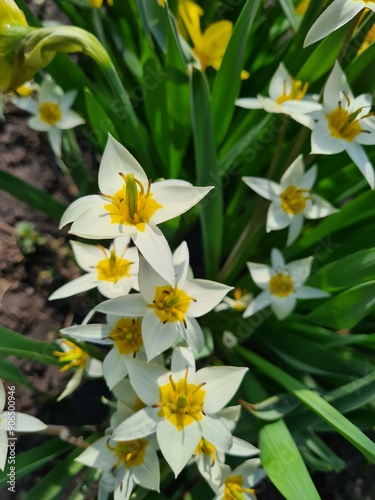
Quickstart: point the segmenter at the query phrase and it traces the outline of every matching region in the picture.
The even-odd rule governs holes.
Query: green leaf
[[[313,430],[309,428],[298,432],[297,441],[298,444],[305,462],[315,470],[330,471],[340,472],[346,465],[344,461],[335,454]]]
[[[320,497],[314,485],[297,447],[284,421],[281,420],[267,425],[261,429],[259,439],[260,456],[262,465],[271,481],[287,500],[294,500],[298,499],[311,500],[319,500]]]
[[[256,417],[262,420],[269,421],[277,420],[281,418],[296,408],[299,404],[298,400],[293,395],[289,394],[280,394],[282,395],[273,396],[260,403],[255,404],[251,404],[244,401],[239,400],[243,407]]]
[[[249,34],[252,28],[257,13],[262,0],[247,0],[234,27],[233,32],[227,48],[221,65],[215,77],[212,94],[212,117],[214,129],[214,135],[216,144],[220,144],[229,127],[235,108],[234,103],[239,94],[241,83],[240,75],[243,68],[243,63],[246,46]]]
[[[311,410],[343,436],[356,447],[371,461],[375,463],[375,444],[343,415],[318,394],[310,390],[302,383],[271,363],[252,352],[242,347],[237,347],[236,350],[241,356],[283,387],[293,394]]]
[[[366,283],[353,287],[326,301],[320,306],[307,315],[307,319],[322,325],[337,329],[349,329],[355,326],[367,315],[375,309],[375,281],[371,281]]]
[[[117,140],[120,139],[110,117],[91,91],[88,88],[84,88],[84,93],[87,115],[93,131],[90,135],[92,140],[95,144],[96,148],[102,153],[106,145],[108,138],[108,132]]]
[[[6,328],[0,326],[0,353],[3,354],[13,355],[25,359],[31,359],[38,362],[56,365],[61,365],[52,352],[58,349],[55,343],[44,342],[32,339]]]
[[[216,187],[201,201],[201,220],[204,260],[207,277],[211,279],[216,276],[220,262],[223,230],[223,207],[222,188],[218,174],[218,168],[215,148],[213,140],[208,83],[204,74],[197,70],[192,70],[190,74],[191,102],[196,165],[197,175],[197,183],[201,186],[213,185]]]
[[[34,390],[33,386],[28,380],[23,373],[15,364],[10,361],[4,356],[0,354],[0,378],[7,380],[8,382],[12,382],[24,385],[25,386]]]
[[[42,191],[26,182],[7,172],[0,171],[0,189],[6,191],[20,200],[37,209],[47,214],[52,219],[59,221],[66,207],[59,201],[47,193]]]
[[[16,478],[17,480],[29,473],[30,473],[48,463],[68,450],[72,448],[71,444],[62,441],[58,438],[54,438],[28,451],[17,454],[16,461]],[[4,472],[0,472],[0,487],[6,486],[11,465],[8,460]]]
[[[295,12],[295,8],[292,0],[279,0],[279,2],[288,20],[294,31],[297,31],[300,23],[300,21],[298,17]]]

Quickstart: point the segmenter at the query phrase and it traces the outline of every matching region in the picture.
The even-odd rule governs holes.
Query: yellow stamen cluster
[[[111,447],[108,439],[107,444],[107,448],[111,450],[115,454],[118,459],[117,463],[114,465],[113,469],[117,468],[121,463],[127,468],[141,465],[144,461],[146,448],[149,443],[146,439],[138,439],[130,441],[122,441],[117,443],[115,447]]]
[[[270,293],[279,297],[282,298],[286,297],[294,291],[294,287],[293,282],[290,276],[282,273],[279,273],[271,277],[269,284]]]
[[[245,500],[246,497],[242,494],[244,493],[255,494],[255,490],[251,488],[243,488],[243,480],[242,476],[238,475],[239,476],[229,476],[225,482],[225,488],[223,498],[223,500]]]
[[[124,355],[133,353],[134,357],[143,344],[141,332],[141,323],[139,319],[121,318],[116,324],[111,332],[109,336],[115,343],[116,347],[120,354]]]
[[[59,362],[68,363],[60,369],[60,372],[65,372],[71,368],[75,367],[79,369],[83,369],[86,365],[88,357],[87,353],[80,348],[72,342],[68,340],[64,339],[62,342],[70,349],[64,352],[60,351],[53,351],[53,355],[59,358]]]
[[[49,125],[54,126],[61,120],[62,114],[60,106],[58,104],[49,102],[45,102],[39,106],[39,115],[41,120]]]
[[[234,310],[238,311],[242,311],[246,309],[246,304],[240,301],[247,294],[247,290],[238,288],[235,288],[233,292],[233,296],[236,303],[234,303],[233,308]]]
[[[291,88],[289,94],[287,91],[287,82],[283,82],[283,92],[276,100],[276,104],[281,104],[286,101],[293,100],[302,100],[308,89],[309,85],[308,81],[303,84],[303,82],[299,80],[292,80],[291,84]]]
[[[91,6],[97,9],[99,9],[101,8],[103,4],[103,0],[88,0]],[[113,0],[107,0],[107,4],[111,7],[113,6]]]
[[[99,245],[103,252],[106,256],[106,258],[98,262],[96,267],[97,271],[97,279],[103,281],[107,281],[115,283],[124,278],[130,276],[130,266],[132,262],[117,256],[115,252],[112,250],[109,257],[107,257],[106,249],[105,249]]]
[[[127,175],[120,173],[124,183],[123,187],[112,196],[104,194],[101,195],[110,200],[110,204],[103,206],[110,214],[112,224],[135,225],[139,231],[145,231],[145,225],[151,218],[158,209],[163,207],[152,198],[153,194],[150,192],[151,182],[149,182],[147,191],[145,191],[143,184],[131,174]]]
[[[196,421],[203,419],[203,411],[204,399],[206,392],[202,389],[204,383],[197,385],[187,383],[188,368],[186,370],[185,377],[176,382],[173,379],[171,374],[169,378],[169,382],[163,386],[159,387],[159,403],[154,406],[160,408],[158,416],[166,418],[180,431],[185,427]]]
[[[153,309],[155,313],[162,323],[173,322],[178,321],[184,323],[185,327],[187,326],[185,316],[191,301],[196,301],[195,299],[187,295],[183,290],[179,290],[176,285],[175,288],[169,285],[167,286],[157,287],[155,293],[154,299],[152,304],[148,306]]]
[[[281,207],[287,214],[291,214],[296,215],[303,212],[306,206],[306,202],[309,198],[308,194],[310,193],[309,190],[304,189],[291,185],[289,185],[280,195]]]
[[[212,465],[215,463],[216,459],[216,447],[212,444],[202,437],[196,449],[194,455],[203,454],[207,456],[211,456],[212,464]]]
[[[362,110],[361,108],[352,113],[350,113],[345,109],[341,106],[341,102],[340,101],[338,107],[329,114],[326,115],[328,123],[329,130],[332,136],[341,139],[345,140],[348,142],[352,142],[360,133],[364,131],[361,126],[357,117]],[[346,97],[349,105],[350,103],[349,99],[350,98]]]

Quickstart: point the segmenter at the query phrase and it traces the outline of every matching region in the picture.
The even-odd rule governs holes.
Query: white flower
[[[222,341],[223,345],[229,349],[231,349],[237,346],[238,344],[238,340],[236,336],[231,332],[226,330],[226,331],[223,332]]]
[[[254,486],[264,479],[265,473],[263,469],[258,469],[262,462],[257,457],[246,461],[232,471],[229,466],[225,465],[221,466],[222,472],[222,484],[217,494],[213,500],[227,500],[231,499],[252,500],[256,500],[255,491]]]
[[[312,132],[311,141],[312,153],[330,155],[346,151],[352,160],[358,167],[373,190],[375,186],[374,171],[373,167],[361,145],[375,145],[375,119],[370,111],[372,106],[372,97],[369,93],[354,97],[343,72],[338,62],[336,62],[324,88],[323,101],[323,111],[313,114],[314,118],[318,120]]]
[[[14,432],[38,432],[46,429],[48,427],[43,422],[35,417],[18,412],[14,412],[14,420],[12,413],[12,418],[9,418],[8,411],[4,410],[6,403],[7,396],[4,387],[3,383],[0,379],[0,470],[4,470],[8,449],[8,437],[7,433],[8,429],[12,431],[11,436],[13,436]]]
[[[139,273],[140,293],[109,300],[98,305],[96,309],[101,312],[127,317],[143,317],[142,324],[142,337],[147,357],[149,361],[170,347],[181,337],[190,346],[199,353],[202,349],[204,344],[203,332],[196,318],[208,313],[219,303],[231,288],[223,284],[207,280],[197,279],[187,280],[189,265],[189,254],[187,245],[184,241],[174,253],[173,257],[176,285],[172,287],[142,258],[140,262]]]
[[[374,0],[334,0],[317,19],[308,32],[304,42],[304,47],[308,46],[320,40],[350,21],[352,19],[360,12],[364,9],[369,9],[375,12],[375,4]]]
[[[254,296],[250,293],[246,293],[246,291],[236,287],[233,291],[233,298],[229,297],[224,297],[223,301],[219,305],[215,307],[215,312],[219,312],[225,310],[231,309],[237,311],[241,311],[245,310],[248,305],[251,301]]]
[[[107,318],[107,324],[95,324],[77,325],[63,329],[61,333],[74,339],[87,342],[91,342],[102,345],[109,345],[113,347],[106,356],[103,362],[103,372],[107,385],[111,389],[127,375],[127,360],[136,356],[145,359],[141,330],[141,322],[140,318],[121,318],[109,315]]]
[[[53,354],[58,357],[59,361],[66,364],[60,369],[60,372],[64,372],[74,367],[75,371],[73,376],[69,381],[64,391],[56,400],[59,401],[71,394],[80,384],[83,378],[84,372],[90,377],[101,377],[103,374],[102,367],[102,363],[96,359],[89,357],[85,351],[72,342],[66,339],[59,339],[56,341],[62,350],[60,351],[54,351]]]
[[[143,438],[113,442],[107,434],[97,441],[76,458],[75,460],[87,466],[96,468],[103,471],[99,491],[99,498],[106,499],[110,492],[114,491],[114,500],[128,500],[135,485],[140,485],[147,489],[159,491],[160,479],[159,461],[153,439]]]
[[[38,98],[38,102],[30,98],[25,98],[15,97],[12,100],[18,107],[34,115],[28,121],[29,127],[38,131],[47,132],[50,144],[56,156],[61,157],[62,130],[71,129],[86,122],[85,120],[76,113],[70,109],[78,93],[75,89],[65,93],[50,79],[46,79],[41,86]]]
[[[128,362],[129,377],[138,396],[147,406],[127,419],[115,429],[112,437],[114,441],[143,438],[156,432],[159,447],[169,465],[177,476],[193,455],[202,437],[219,449],[228,452],[233,444],[232,434],[221,418],[217,415],[235,394],[248,368],[222,366],[204,368],[196,372],[189,357],[187,361],[182,354],[173,359],[171,372],[157,364],[134,360]]]
[[[266,179],[254,177],[243,177],[242,180],[252,189],[265,198],[272,202],[268,209],[266,231],[280,230],[289,226],[287,245],[292,244],[298,236],[303,226],[303,217],[310,219],[316,219],[325,217],[338,211],[331,204],[317,195],[310,193],[316,179],[317,169],[315,165],[308,171],[304,174],[304,166],[303,157],[301,154],[290,166],[283,175],[279,184]]]
[[[138,289],[138,282],[137,278],[139,258],[137,249],[135,247],[129,248],[130,241],[130,237],[125,237],[114,240],[108,250],[100,245],[95,246],[73,241],[70,241],[74,255],[78,265],[88,273],[64,285],[54,292],[49,298],[49,300],[54,300],[63,298],[92,289],[96,287],[102,295],[108,298],[112,298],[128,294],[131,288]]]
[[[132,155],[118,142],[110,136],[109,137],[99,170],[99,181],[100,195],[90,195],[77,200],[71,204],[63,215],[60,228],[73,221],[70,233],[89,239],[106,238],[114,238],[129,235],[144,257],[156,271],[166,279],[168,283],[174,286],[175,281],[170,248],[164,236],[157,225],[184,213],[201,200],[214,187],[193,187],[190,183],[180,180],[167,180],[154,183],[149,182],[144,171]]]
[[[247,264],[253,281],[264,290],[249,304],[242,317],[246,318],[265,308],[269,305],[278,319],[281,320],[287,317],[295,307],[297,299],[315,299],[328,297],[329,294],[319,289],[302,285],[310,275],[313,257],[305,258],[286,264],[280,251],[274,248],[271,253],[271,266],[257,263],[248,262]]]
[[[263,109],[267,112],[272,113],[282,113],[290,116],[298,122],[307,127],[312,128],[314,121],[309,117],[304,114],[321,109],[321,105],[315,100],[314,96],[306,95],[308,83],[304,83],[298,80],[294,80],[288,72],[283,64],[281,63],[275,73],[270,82],[269,89],[269,97],[264,97],[258,94],[257,98],[240,98],[236,100],[235,104],[240,107],[248,109]]]

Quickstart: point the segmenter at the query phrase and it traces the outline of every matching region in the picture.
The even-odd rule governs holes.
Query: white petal
[[[289,246],[296,240],[300,233],[302,228],[304,219],[303,218],[302,214],[295,214],[291,220],[291,221],[288,232],[288,236],[286,246]]]
[[[107,446],[107,442],[110,437],[107,435],[94,442],[94,443],[82,452],[75,460],[89,467],[93,467],[101,470],[105,470],[109,471],[113,466],[116,462],[116,458],[115,454],[110,451]]]
[[[78,94],[78,90],[71,90],[63,94],[60,105],[63,112],[71,108]]]
[[[283,175],[280,182],[281,186],[282,186],[281,191],[282,191],[287,187],[291,185],[298,187],[302,187],[301,186],[303,180],[304,172],[304,166],[303,155],[299,155],[288,168]]]
[[[39,103],[41,104],[47,102],[51,103],[60,104],[63,95],[62,91],[50,78],[46,78],[42,84],[40,88],[39,95]]]
[[[252,189],[261,196],[271,201],[278,199],[279,195],[281,192],[280,186],[276,183],[272,181],[266,179],[255,177],[242,177],[242,180]]]
[[[173,262],[175,269],[176,282],[180,288],[183,287],[188,275],[189,267],[189,250],[186,241],[183,241],[178,248],[174,251],[173,256]]]
[[[330,132],[328,126],[326,118],[318,122],[312,132],[311,137],[311,152],[314,154],[323,154],[327,155],[340,153],[340,152],[344,151],[347,146],[347,141],[332,136]]]
[[[296,304],[296,299],[295,294],[292,293],[286,297],[282,298],[271,294],[271,307],[277,319],[282,320],[286,318],[294,309]]]
[[[234,430],[235,427],[240,417],[241,413],[242,406],[240,405],[236,405],[234,406],[226,407],[219,411],[218,415],[222,420],[228,428],[230,430]]]
[[[54,292],[49,296],[48,300],[55,300],[64,298],[87,291],[96,287],[98,282],[97,281],[92,273],[88,273],[65,284]]]
[[[276,270],[285,267],[285,262],[284,258],[282,254],[278,249],[274,248],[271,251],[271,262],[272,268]]]
[[[167,322],[164,325],[151,309],[146,312],[142,322],[142,337],[148,361],[152,360],[158,355],[168,349],[177,339],[179,330],[178,325],[179,322]]]
[[[355,139],[355,142],[365,145],[374,145],[375,143],[375,119],[373,118],[366,118],[361,120],[361,126],[363,130]]]
[[[31,129],[42,132],[47,132],[51,129],[51,125],[43,121],[38,117],[40,116],[34,116],[30,118],[29,118],[27,122],[28,125]]]
[[[61,119],[56,125],[56,127],[60,129],[65,130],[71,129],[77,126],[84,124],[85,122],[84,118],[80,116],[80,115],[73,111],[69,110],[64,112]]]
[[[95,309],[100,312],[126,317],[140,317],[144,316],[148,309],[148,307],[140,293],[135,293],[123,297],[119,297],[105,301],[99,304]]]
[[[311,112],[311,117],[307,114],[300,114],[290,113],[290,117],[297,122],[310,129],[313,130],[314,126],[315,126],[315,122],[313,118],[313,112]],[[285,107],[281,108],[285,110]]]
[[[352,101],[355,99],[350,88],[347,81],[345,74],[342,70],[338,61],[336,61],[333,69],[327,80],[324,90],[323,99],[325,111],[330,112],[337,108],[338,102],[343,100],[342,97],[342,93],[345,93],[348,98]],[[359,4],[360,2],[353,1],[349,1],[348,4]]]
[[[231,455],[238,456],[253,456],[258,454],[260,450],[248,442],[234,436],[233,437],[233,444],[228,453]]]
[[[185,427],[180,431],[172,424],[167,420],[163,420],[158,424],[157,431],[157,437],[161,452],[175,474],[176,477],[186,465],[188,461],[192,456],[199,443],[201,436],[201,431],[196,421]]]
[[[291,76],[283,63],[280,63],[276,71],[272,77],[270,82],[269,89],[269,96],[274,100],[278,99],[284,92],[290,93],[291,89]]]
[[[89,195],[75,200],[72,204],[68,206],[62,217],[59,228],[60,229],[69,223],[74,221],[85,212],[89,210],[93,210],[103,209],[104,204],[103,200],[100,196],[96,195]]]
[[[218,460],[212,461],[212,457],[204,454],[205,453],[199,453],[196,457],[196,464],[199,471],[202,476],[208,483],[215,493],[218,491],[221,483],[221,469]]]
[[[330,296],[330,294],[322,290],[315,288],[307,286],[302,286],[296,290],[295,294],[297,298],[302,299],[313,299],[326,298]]]
[[[69,233],[74,234],[83,238],[91,239],[116,238],[135,234],[137,230],[135,226],[131,225],[112,223],[110,217],[110,213],[104,208],[105,204],[104,198],[98,208],[92,208],[83,212],[73,223]]]
[[[127,356],[121,355],[115,346],[106,356],[103,362],[103,371],[105,380],[110,390],[112,390],[114,386],[126,376],[128,372],[127,368],[126,359]]]
[[[146,224],[144,231],[137,231],[132,237],[134,243],[147,261],[154,269],[161,276],[170,284],[174,287],[175,281],[175,274],[171,250],[166,239],[160,229],[155,226],[150,226]]]
[[[262,109],[262,106],[258,98],[238,98],[240,99],[236,99],[235,104],[236,106],[247,109]]]
[[[102,260],[106,257],[107,253],[104,253],[102,249],[97,245],[87,244],[71,240],[70,243],[73,251],[74,257],[79,267],[88,272],[96,272],[95,268],[100,260]]]
[[[247,265],[250,272],[252,278],[255,284],[264,290],[269,288],[269,284],[272,274],[272,268],[268,265],[257,263],[247,262]]]
[[[195,205],[214,188],[213,186],[203,187],[184,186],[176,187],[169,187],[168,186],[156,191],[154,198],[163,207],[157,210],[150,220],[150,224],[158,224],[174,218],[186,212]]]
[[[374,170],[373,166],[367,156],[366,153],[362,147],[354,142],[348,144],[346,150],[348,154],[352,160],[357,166],[369,184],[372,190],[375,186]]]
[[[28,112],[29,113],[35,115],[38,113],[38,106],[37,102],[33,99],[30,98],[12,97],[10,101],[18,107],[18,108]]]
[[[62,131],[56,126],[51,128],[47,131],[47,135],[49,140],[50,145],[54,153],[57,157],[61,157],[62,153]]]
[[[113,345],[113,340],[107,338],[112,329],[113,328],[109,326],[104,324],[89,324],[85,325],[76,325],[62,329],[60,332],[64,335],[68,335],[78,340],[87,341],[96,343],[104,345]]]
[[[221,302],[225,295],[234,288],[217,282],[200,279],[194,279],[185,283],[184,290],[188,295],[196,300],[196,302],[191,301],[187,312],[187,316],[198,317],[205,315]]]
[[[211,443],[220,450],[228,453],[233,444],[233,438],[231,433],[224,423],[218,416],[214,415],[209,415],[207,414],[200,423],[202,427],[202,435],[207,441]]]
[[[130,380],[135,391],[140,399],[147,405],[152,405],[157,403],[159,399],[159,386],[157,380],[169,372],[163,367],[154,363],[148,363],[135,359],[128,359],[127,364]]]
[[[188,367],[190,372],[195,373],[195,362],[194,355],[192,351],[189,347],[180,346],[176,346],[173,351],[171,363],[171,371],[174,372],[182,371]]]
[[[203,408],[206,413],[215,413],[222,409],[230,400],[233,397],[241,383],[244,376],[248,370],[248,368],[244,368],[228,366],[216,366],[214,367],[202,368],[201,370],[197,371],[194,377],[194,383],[198,385],[201,383],[206,383],[202,389],[206,391]]]
[[[305,217],[309,219],[316,219],[328,216],[339,211],[334,207],[327,201],[317,195],[313,194],[312,199],[313,203],[306,207],[304,211]]]
[[[322,105],[320,103],[304,99],[300,100],[295,100],[291,99],[293,100],[288,100],[284,102],[281,106],[284,113],[292,116],[297,115],[295,116],[303,115],[317,111],[319,111],[322,109]]]
[[[180,329],[180,333],[183,338],[187,344],[193,348],[197,352],[201,352],[204,346],[204,338],[202,330],[198,322],[195,318],[186,316],[185,319],[187,326],[186,328],[182,325]]]
[[[115,441],[128,441],[147,436],[155,432],[158,420],[157,414],[160,409],[156,408],[147,407],[138,411],[120,424],[114,431],[112,438]]]
[[[344,0],[335,0],[322,14],[314,23],[307,34],[304,43],[304,47],[308,46],[320,40],[342,26],[355,17],[356,14],[362,10],[364,6],[362,1]]]
[[[314,165],[303,175],[303,177],[302,181],[299,187],[306,189],[311,190],[316,181],[317,173],[317,167],[318,166]]]
[[[84,369],[77,369],[74,374],[73,376],[68,382],[65,389],[62,393],[57,399],[58,403],[60,401],[72,393],[80,384],[82,380],[84,372]]]
[[[164,286],[168,286],[168,282],[162,277],[157,272],[145,259],[141,257],[140,261],[138,279],[141,292],[143,298],[148,304],[152,304],[155,297],[156,288]]]
[[[100,190],[103,194],[111,195],[117,192],[125,184],[119,173],[130,174],[134,174],[135,178],[140,181],[147,190],[148,179],[143,169],[129,151],[109,134],[107,143],[103,155],[99,170],[98,182]]]
[[[132,467],[132,472],[134,481],[138,484],[147,489],[159,491],[160,479],[160,475],[159,462],[157,454],[155,450],[151,444],[146,445],[144,460],[140,465]]]
[[[103,280],[98,282],[98,290],[104,297],[109,298],[115,298],[123,296],[128,294],[133,286],[134,280],[134,276],[127,276],[114,283],[107,281]]]
[[[115,478],[111,472],[103,472],[99,483],[98,498],[98,500],[108,500],[108,496],[114,491],[115,485]]]
[[[301,259],[289,263],[287,267],[295,289],[299,288],[306,280],[310,276],[312,263],[314,258],[312,257],[309,257]]]
[[[7,432],[3,429],[1,427],[0,432],[0,470],[4,470],[6,462],[8,447],[8,439]]]
[[[0,378],[0,412],[2,412],[5,406],[6,398],[5,389],[3,384]]]
[[[47,425],[37,418],[20,412],[15,412],[15,430],[18,432],[36,432],[45,430],[47,427]],[[4,425],[8,420],[7,414],[2,414],[1,419]]]
[[[134,483],[131,471],[127,468],[120,466],[116,472],[114,492],[114,500],[129,500],[130,496],[131,496],[134,485]]]
[[[86,364],[85,368],[85,372],[88,377],[96,378],[100,378],[103,377],[103,363],[97,359],[90,357],[89,357]]]
[[[243,318],[247,318],[251,316],[270,305],[270,295],[269,291],[262,291],[258,296],[253,299],[247,307],[242,316]]]
[[[259,469],[261,462],[259,458],[253,458],[244,462],[239,466],[233,470],[230,476],[235,476],[239,475],[244,478],[245,486],[252,488],[258,483],[265,477],[265,472],[261,469]]]
[[[275,230],[280,230],[288,226],[291,220],[288,214],[282,209],[279,200],[271,203],[268,210],[267,215],[267,224],[266,228],[267,232]]]

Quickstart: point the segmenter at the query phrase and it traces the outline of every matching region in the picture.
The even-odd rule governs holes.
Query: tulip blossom
[[[374,169],[362,145],[375,145],[375,120],[374,115],[371,111],[373,97],[369,94],[363,94],[357,97],[353,95],[346,78],[337,61],[325,85],[323,97],[323,109],[313,115],[317,122],[312,132],[311,141],[312,153],[330,155],[346,151],[350,158],[357,166],[373,190],[375,185]]]
[[[154,183],[148,180],[144,171],[132,155],[119,143],[111,135],[109,137],[99,170],[99,184],[100,194],[87,196],[74,201],[63,214],[60,228],[73,221],[72,227],[69,232],[78,236],[89,239],[108,238],[115,238],[129,235],[144,257],[157,272],[165,278],[170,285],[175,285],[171,251],[165,238],[157,225],[184,213],[201,200],[214,187],[193,187],[190,183],[180,180],[167,180]]]
[[[304,44],[305,47],[315,43],[347,23],[351,20],[364,9],[369,9],[375,12],[375,4],[374,0],[334,0],[324,11],[318,18],[312,26],[307,34]]]
[[[254,458],[244,462],[238,467],[232,471],[229,466],[225,465],[221,466],[222,474],[222,483],[218,492],[213,500],[227,500],[231,499],[252,500],[256,500],[256,491],[254,488],[266,475],[263,469],[259,469],[261,464],[260,459]]]
[[[281,62],[270,82],[269,89],[269,98],[259,95],[255,98],[240,98],[236,100],[235,104],[240,107],[248,109],[263,109],[269,113],[282,113],[290,116],[296,121],[307,127],[312,128],[314,123],[311,117],[305,114],[321,109],[321,105],[314,96],[306,94],[308,87],[308,83],[293,79]]]
[[[217,448],[227,453],[233,445],[233,435],[218,414],[235,394],[248,368],[224,366],[209,367],[196,371],[194,366],[186,364],[183,355],[179,361],[175,359],[171,372],[159,365],[136,360],[129,360],[128,367],[130,380],[138,396],[147,406],[127,419],[115,429],[112,438],[115,442],[144,438],[156,432],[159,447],[169,465],[177,476],[195,452],[202,437]]]
[[[74,256],[79,266],[88,273],[80,277],[75,279],[56,290],[49,298],[49,300],[55,300],[71,296],[97,287],[100,293],[109,299],[127,294],[133,288],[138,289],[138,282],[137,278],[139,257],[136,247],[129,248],[130,240],[129,236],[115,239],[108,250],[100,245],[96,246],[73,241],[70,242],[73,250]]]
[[[7,396],[2,382],[0,379],[0,470],[4,470],[8,449],[8,432],[13,439],[15,432],[36,432],[45,430],[47,427],[44,423],[35,417],[18,412],[14,412],[14,421],[9,418],[8,411],[4,410],[6,403]],[[8,399],[10,396],[12,391],[8,390]]]
[[[257,263],[248,262],[247,264],[252,278],[256,285],[260,287],[263,291],[256,297],[252,301],[244,312],[243,317],[246,318],[252,315],[270,305],[274,313],[279,320],[285,319],[295,308],[297,299],[310,299],[327,298],[329,294],[319,289],[303,285],[311,273],[311,268],[313,257],[305,258],[286,264],[280,251],[274,248],[271,253],[271,266]]]
[[[317,169],[315,165],[305,173],[304,170],[304,164],[302,155],[300,155],[290,166],[283,175],[279,184],[266,179],[254,177],[243,177],[243,181],[252,189],[265,198],[272,202],[268,209],[266,231],[268,232],[289,227],[287,245],[291,245],[297,238],[302,228],[304,217],[308,219],[316,219],[325,217],[337,211],[331,204],[319,196],[310,192],[313,186],[317,175]]]
[[[143,259],[140,261],[139,276],[140,293],[112,299],[99,304],[96,309],[101,312],[126,317],[143,317],[142,324],[142,336],[147,358],[150,360],[173,345],[180,337],[198,353],[203,349],[204,339],[202,329],[195,318],[205,315],[217,305],[231,288],[223,284],[207,280],[197,279],[188,279],[189,261],[189,253],[185,241],[175,252],[173,258],[176,283],[173,287]]]

